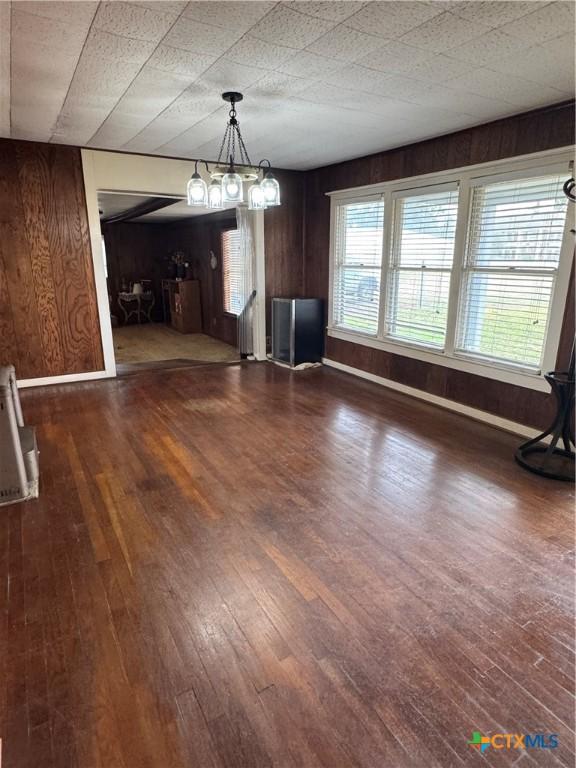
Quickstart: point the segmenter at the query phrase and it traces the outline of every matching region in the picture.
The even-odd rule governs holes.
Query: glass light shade
[[[208,196],[207,185],[197,172],[195,172],[188,183],[187,188],[187,201],[189,206],[206,206],[207,204]]]
[[[264,179],[260,185],[264,196],[265,206],[268,207],[280,205],[280,189],[277,181],[271,172],[267,172]]]
[[[249,189],[248,193],[248,197],[249,209],[254,210],[266,209],[266,203],[264,198],[264,194],[261,185],[256,181]]]
[[[208,188],[208,207],[212,209],[223,209],[222,194],[222,187],[221,183],[217,181],[213,181]]]
[[[224,175],[222,179],[222,201],[226,203],[234,203],[243,202],[243,185],[241,176],[234,172],[229,172]]]

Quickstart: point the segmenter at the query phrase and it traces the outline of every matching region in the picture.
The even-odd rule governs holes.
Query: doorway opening
[[[242,242],[235,208],[209,213],[189,207],[185,198],[99,191],[98,202],[116,368],[119,374],[157,368],[240,363],[242,356],[239,346],[246,303],[243,297],[244,265],[240,253]]]

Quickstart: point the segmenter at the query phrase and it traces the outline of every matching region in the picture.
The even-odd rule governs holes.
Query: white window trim
[[[331,202],[330,224],[328,336],[426,362],[539,391],[550,391],[543,375],[555,367],[565,309],[574,245],[571,230],[574,212],[568,208],[559,261],[551,302],[541,372],[529,371],[513,364],[479,360],[478,358],[454,352],[456,324],[465,254],[465,243],[470,212],[471,188],[479,184],[550,173],[569,173],[568,164],[573,158],[574,149],[566,147],[514,158],[427,174],[327,193]],[[458,216],[455,239],[455,256],[450,287],[448,330],[444,350],[437,350],[414,343],[384,338],[384,327],[387,267],[390,256],[392,224],[392,198],[414,190],[422,193],[428,186],[431,190],[451,182],[460,187]],[[384,198],[385,207],[383,257],[378,332],[374,335],[335,327],[332,323],[335,268],[335,222],[337,205]]]

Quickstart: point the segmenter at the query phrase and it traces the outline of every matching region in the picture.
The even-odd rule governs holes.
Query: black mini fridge
[[[319,299],[281,298],[272,298],[272,359],[289,365],[293,367],[305,363],[321,362],[324,343],[324,324],[323,301]]]

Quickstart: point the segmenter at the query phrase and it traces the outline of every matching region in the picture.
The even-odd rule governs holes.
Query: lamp
[[[196,160],[195,171],[187,186],[188,205],[207,207],[211,209],[221,209],[226,204],[238,204],[244,201],[244,182],[255,182],[248,191],[248,201],[250,210],[260,210],[270,206],[280,206],[280,187],[272,172],[270,160],[262,160],[256,167],[251,162],[243,139],[237,117],[236,104],[244,99],[240,92],[224,92],[221,97],[231,105],[229,112],[229,119],[222,140],[215,168],[210,173],[211,181],[209,188],[197,172],[198,162],[204,162],[208,171],[208,165],[203,161]],[[263,181],[258,181],[263,162],[268,165]]]
[[[260,168],[263,163],[268,163],[268,169],[260,186],[264,197],[265,207],[271,207],[280,205],[280,190],[278,182],[272,173],[270,161],[266,160],[262,160],[259,165]]]
[[[221,183],[216,180],[212,180],[208,188],[208,207],[211,209],[223,209],[222,191],[222,187]]]
[[[208,192],[206,183],[201,177],[197,170],[199,161],[197,160],[195,164],[195,170],[187,185],[187,201],[189,206],[201,206],[206,207],[208,200]]]
[[[230,158],[230,165],[227,172],[223,175],[221,183],[222,189],[222,200],[226,203],[236,203],[243,202],[243,184],[242,177],[236,172],[232,155]]]
[[[250,188],[248,192],[248,197],[249,209],[254,210],[260,210],[266,208],[266,204],[261,184],[259,182],[255,182]]]

